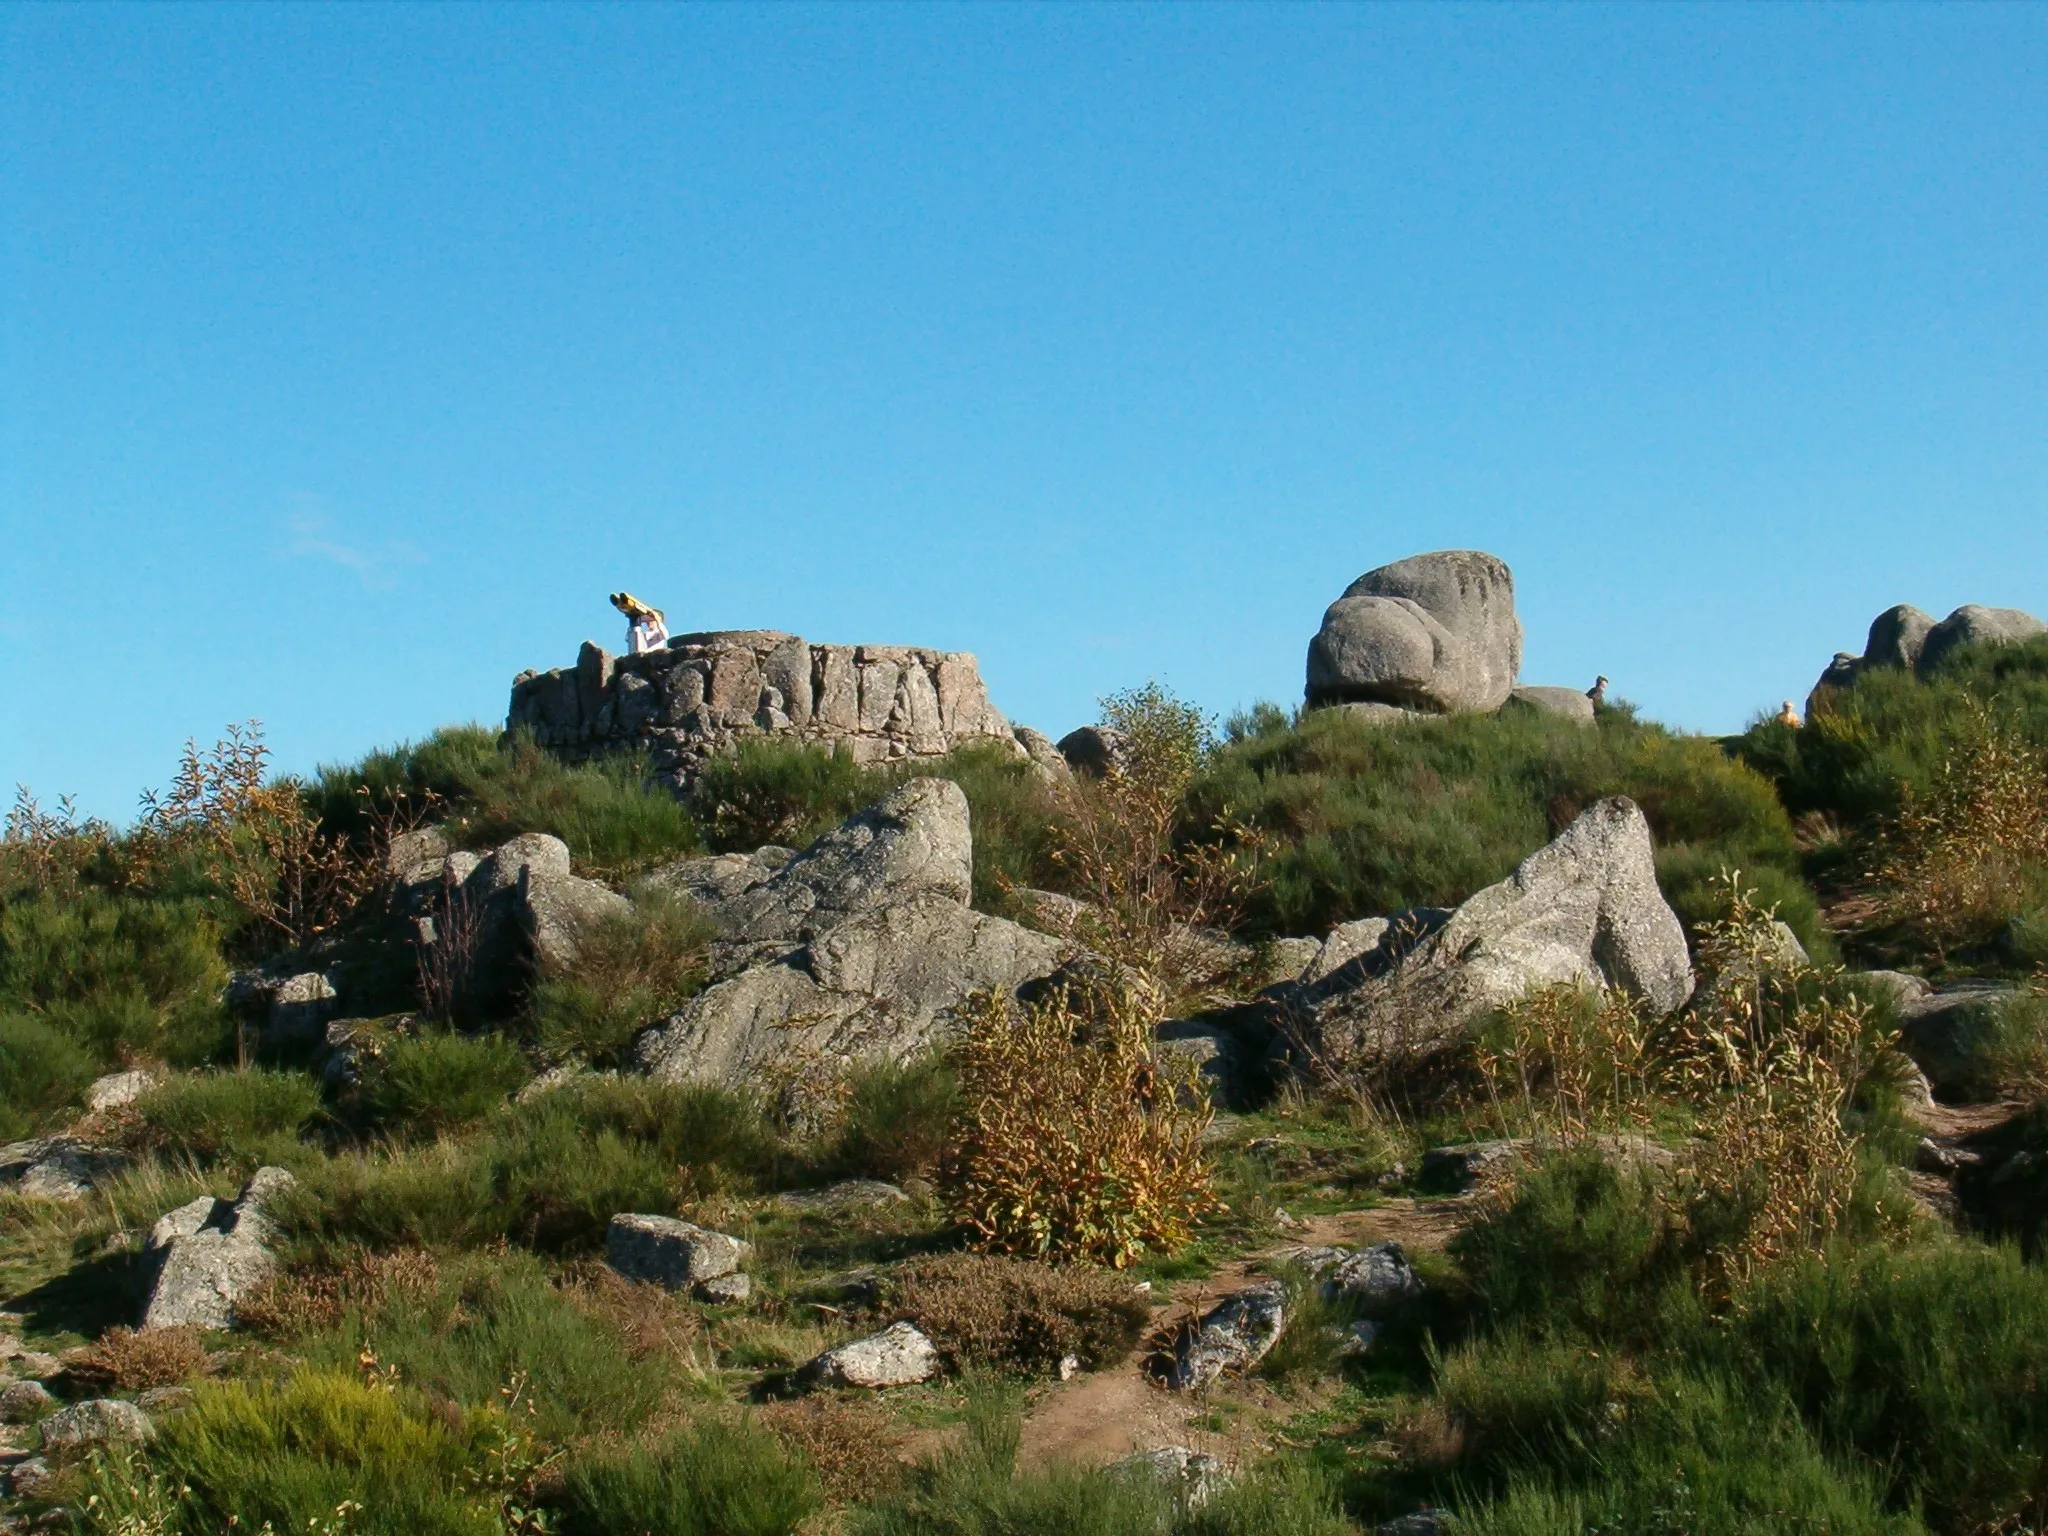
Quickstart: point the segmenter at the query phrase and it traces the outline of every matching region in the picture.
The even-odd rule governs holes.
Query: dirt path
[[[1142,1349],[1118,1366],[1040,1389],[1026,1409],[1019,1457],[1029,1466],[1058,1461],[1098,1464],[1138,1452],[1177,1444],[1235,1465],[1253,1459],[1277,1413],[1295,1410],[1258,1379],[1232,1381],[1210,1394],[1178,1394],[1159,1387],[1145,1369],[1146,1352]],[[1440,1250],[1457,1229],[1470,1201],[1393,1199],[1371,1209],[1309,1217],[1268,1253],[1303,1244],[1359,1247],[1396,1240],[1412,1251]],[[1257,1254],[1230,1262],[1211,1276],[1175,1285],[1154,1317],[1154,1339],[1260,1278]]]

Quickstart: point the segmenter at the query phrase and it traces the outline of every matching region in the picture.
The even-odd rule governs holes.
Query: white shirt
[[[664,621],[660,617],[647,616],[629,623],[627,646],[628,654],[639,654],[666,648],[669,637]]]

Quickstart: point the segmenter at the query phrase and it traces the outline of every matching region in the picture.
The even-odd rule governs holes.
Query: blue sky
[[[1511,562],[1528,635],[1525,681],[1613,685],[1674,725],[1722,731],[1807,686],[1891,602],[2048,607],[2048,7],[231,7],[0,9],[0,777],[123,819],[187,738],[260,716],[284,768],[304,769],[464,719],[501,720],[511,675],[623,630],[603,596],[622,585],[665,607],[675,628],[778,626],[818,640],[933,644],[976,651],[1002,708],[1055,734],[1092,717],[1098,695],[1157,676],[1214,711],[1300,695],[1304,649],[1325,605],[1364,569],[1428,548],[1484,547]]]

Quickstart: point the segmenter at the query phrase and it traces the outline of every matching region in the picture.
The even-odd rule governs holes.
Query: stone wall
[[[815,645],[785,633],[763,629],[677,635],[666,650],[617,657],[586,641],[575,667],[521,674],[513,683],[508,726],[530,728],[539,742],[572,762],[619,750],[644,749],[667,782],[685,789],[709,757],[748,735],[836,744],[844,742],[861,763],[942,756],[964,742],[991,738],[1023,752],[1006,718],[990,703],[974,656],[915,647]]]

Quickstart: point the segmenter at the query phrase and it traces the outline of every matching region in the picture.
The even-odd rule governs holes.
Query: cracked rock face
[[[772,870],[706,869],[700,859],[670,871],[670,880],[696,892],[724,939],[714,950],[714,983],[641,1038],[636,1049],[642,1067],[657,1079],[711,1081],[735,1086],[809,1062],[900,1058],[927,1045],[949,1028],[954,1011],[977,990],[1012,991],[1055,970],[1068,948],[1061,940],[971,910],[972,845],[966,797],[950,780],[914,779]],[[714,880],[734,890],[729,897],[714,894]]]
[[[1590,807],[1554,841],[1528,858],[1510,877],[1479,892],[1450,913],[1408,913],[1379,930],[1352,924],[1341,948],[1353,951],[1311,983],[1285,990],[1281,1003],[1297,1064],[1336,1073],[1398,1053],[1426,1053],[1455,1042],[1479,1017],[1544,986],[1567,983],[1620,988],[1662,1018],[1688,999],[1695,984],[1683,929],[1657,887],[1649,825],[1634,802],[1617,796]]]
[[[1306,699],[1310,705],[1367,703],[1432,713],[1492,712],[1507,702],[1520,668],[1523,638],[1508,567],[1494,556],[1475,551],[1447,551],[1415,556],[1368,572],[1356,580],[1328,610],[1308,652]]]
[[[141,1325],[144,1329],[177,1326],[223,1329],[233,1326],[236,1304],[271,1277],[277,1265],[272,1247],[278,1233],[264,1213],[264,1203],[295,1182],[284,1168],[260,1168],[233,1202],[204,1196],[161,1217],[152,1228],[143,1252],[157,1264]]]

